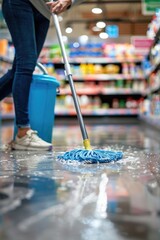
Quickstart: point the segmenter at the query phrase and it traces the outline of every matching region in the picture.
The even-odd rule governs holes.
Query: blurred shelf
[[[92,88],[77,89],[76,92],[78,95],[93,95],[91,96],[98,95],[143,95],[145,94],[144,91],[139,91],[135,90],[135,91],[131,89],[117,89],[119,90],[112,88],[114,89],[105,88],[107,89],[100,89],[95,87],[95,89]],[[71,95],[71,90],[69,89],[60,89],[60,91],[59,95]]]
[[[84,116],[133,116],[138,115],[138,109],[97,109],[93,110],[81,109]],[[75,109],[66,109],[62,110],[56,109],[55,111],[55,115],[58,116],[77,116]],[[10,113],[12,114],[2,114],[0,118],[3,120],[14,120],[14,114]]]
[[[82,57],[68,58],[68,59],[71,64],[78,63],[76,64],[87,63],[96,63],[94,64],[98,63],[102,64],[111,63],[120,63],[118,64],[125,63],[137,63],[142,61],[143,59],[143,57],[138,57],[135,59],[130,59],[124,58],[126,59],[120,59],[104,57],[99,57],[93,56],[95,57]],[[40,62],[43,63],[50,63],[59,64],[63,64],[63,59],[61,58],[54,58],[53,60],[51,59],[40,59]]]
[[[86,88],[82,89],[77,89],[76,91],[77,95],[97,95],[101,94],[101,91],[97,88],[93,89],[89,88]],[[60,93],[57,95],[72,95],[71,90],[69,89],[60,89]]]
[[[133,116],[138,115],[139,110],[137,109],[98,109],[92,110],[82,109],[82,114],[85,116]],[[56,110],[55,112],[56,116],[75,116],[77,115],[74,109],[70,109],[68,110]]]
[[[3,112],[0,116],[1,119],[4,120],[10,120],[14,119],[15,116],[14,113],[9,113],[3,114]]]
[[[93,74],[81,75],[83,76],[77,75],[77,76],[73,74],[73,80],[77,80],[92,81],[104,81],[121,80],[137,80],[144,79],[144,76],[134,76],[130,74],[125,75],[123,74]]]
[[[119,90],[111,89],[107,89],[107,88],[103,90],[102,89],[101,94],[106,95],[143,95],[144,93],[144,91],[139,91],[135,90],[135,91],[131,89],[117,89]]]
[[[0,57],[0,61],[6,62],[7,63],[12,64],[13,60],[7,57],[1,56]]]

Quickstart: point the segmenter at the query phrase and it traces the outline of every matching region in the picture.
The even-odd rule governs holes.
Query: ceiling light
[[[73,29],[71,27],[67,27],[65,31],[65,32],[69,34],[72,33]]]
[[[78,42],[74,42],[73,45],[74,48],[78,48],[80,45]]]
[[[58,16],[59,23],[60,22],[64,21],[63,20],[63,17],[62,16]]]
[[[96,26],[99,28],[105,28],[106,24],[105,22],[99,21],[101,22],[97,22]]]
[[[97,14],[101,14],[102,13],[102,9],[100,8],[93,8],[92,11],[92,13]]]
[[[63,42],[66,43],[68,42],[68,37],[66,36],[62,36]]]
[[[103,32],[99,34],[99,37],[102,39],[107,39],[109,37],[107,33]]]
[[[86,35],[81,35],[79,38],[79,42],[82,44],[86,44],[88,40],[88,36]]]

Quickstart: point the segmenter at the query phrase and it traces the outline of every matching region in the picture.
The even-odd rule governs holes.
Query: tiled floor
[[[82,141],[80,131],[76,121],[68,124],[66,120],[56,123],[53,133],[53,137],[54,151],[49,153],[6,151],[1,148],[0,155],[0,240],[69,240],[123,240],[127,239],[136,240],[160,240],[160,133],[141,124],[92,124],[87,121],[87,129],[93,147],[102,148],[102,147],[111,148],[115,150],[120,150],[124,152],[124,158],[118,162],[105,164],[92,164],[65,163],[57,160],[56,156],[61,152],[78,147],[82,147]],[[5,125],[3,124],[1,128],[1,145],[11,139],[12,133],[12,125]]]

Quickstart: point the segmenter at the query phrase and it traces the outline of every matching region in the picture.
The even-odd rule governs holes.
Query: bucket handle
[[[44,65],[39,62],[37,62],[36,66],[41,70],[44,75],[48,75],[48,72],[47,69],[43,66]],[[59,94],[60,94],[60,88],[57,88],[56,93]]]
[[[44,65],[39,62],[37,62],[36,66],[41,70],[44,75],[48,75],[47,69],[43,66]]]

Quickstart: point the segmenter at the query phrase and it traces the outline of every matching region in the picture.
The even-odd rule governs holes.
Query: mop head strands
[[[76,161],[93,164],[94,163],[108,163],[113,161],[117,161],[123,158],[123,153],[121,152],[112,151],[101,149],[88,150],[80,149],[76,149],[74,150],[68,151],[63,154],[58,156],[59,161],[60,160],[64,160],[68,161],[71,160]]]

